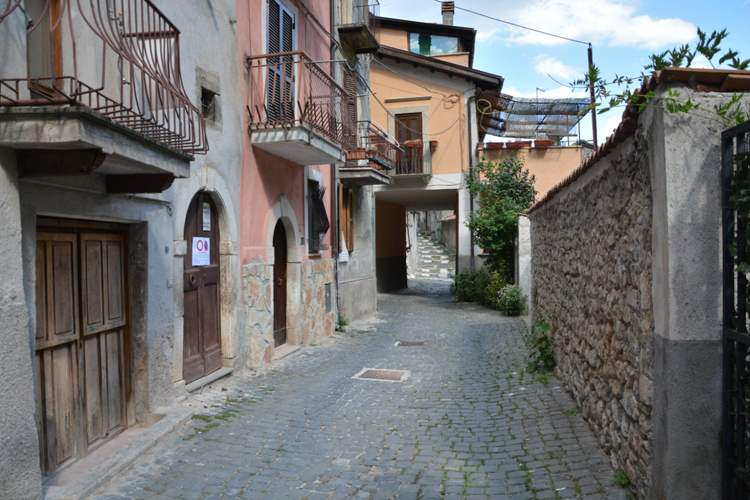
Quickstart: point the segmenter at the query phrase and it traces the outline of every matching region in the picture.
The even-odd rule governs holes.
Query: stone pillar
[[[652,488],[649,498],[662,500],[694,498],[717,500],[721,497],[721,454],[720,439],[722,398],[722,300],[721,189],[720,135],[723,127],[714,122],[679,113],[672,115],[653,109],[649,115],[647,137],[654,144],[650,154],[653,204],[653,276],[652,289],[654,309],[654,389]],[[683,86],[676,90],[709,109],[727,97],[693,93]]]
[[[515,284],[521,288],[523,294],[527,296],[531,305],[532,292],[531,255],[531,246],[530,219],[526,216],[518,216],[518,231],[516,249],[515,278]]]
[[[0,215],[3,229],[3,237],[0,241],[0,253],[3,257],[3,270],[0,285],[0,389],[0,456],[0,498],[27,499],[42,499],[41,473],[39,466],[39,444],[35,419],[34,366],[29,317],[24,289],[24,279],[22,249],[22,231],[19,187],[15,164],[15,156],[12,151],[0,150]],[[34,277],[26,277],[33,282]]]

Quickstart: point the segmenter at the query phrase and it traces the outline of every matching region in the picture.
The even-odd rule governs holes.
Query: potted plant
[[[347,160],[351,161],[362,160],[366,159],[366,153],[365,148],[361,147],[357,147],[357,151],[348,152],[346,156]]]
[[[554,141],[550,139],[537,139],[533,142],[535,143],[535,147],[540,148],[546,148],[554,146]]]

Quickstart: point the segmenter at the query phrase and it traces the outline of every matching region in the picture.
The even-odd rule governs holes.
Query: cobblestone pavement
[[[446,283],[411,280],[409,291],[379,296],[380,313],[369,322],[355,324],[323,346],[308,347],[280,361],[269,371],[237,376],[183,402],[198,413],[179,435],[160,445],[97,496],[97,500],[144,499],[213,499],[235,497],[246,499],[501,499],[515,500],[569,498],[624,500],[626,491],[611,485],[614,473],[587,426],[553,377],[535,379],[524,373],[523,322],[471,304],[451,302]],[[404,383],[352,379],[364,367],[412,370]],[[428,341],[425,347],[396,347],[397,340]]]

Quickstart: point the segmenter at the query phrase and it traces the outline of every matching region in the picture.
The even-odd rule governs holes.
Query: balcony
[[[95,171],[107,175],[108,192],[159,192],[167,188],[175,177],[188,177],[193,154],[206,153],[208,146],[204,121],[199,111],[189,100],[181,79],[178,29],[148,0],[118,0],[113,8],[112,0],[91,0],[84,2],[42,0],[26,4],[26,10],[18,8],[20,2],[10,3],[0,15],[6,34],[25,31],[25,47],[22,42],[6,44],[1,51],[5,63],[0,69],[0,146],[16,150],[20,177],[47,175],[82,175]]]
[[[387,172],[393,169],[396,164],[397,153],[402,151],[397,142],[393,139],[381,128],[373,122],[367,121],[357,122],[357,150],[347,154],[347,160],[345,166],[339,168],[339,178],[349,183],[360,185],[390,184],[390,178]]]
[[[374,53],[381,47],[370,28],[372,19],[379,17],[379,4],[378,0],[355,0],[351,4],[351,12],[343,12],[342,19],[343,24],[338,26],[338,34],[343,48],[346,55],[352,60],[356,54]]]
[[[250,117],[249,129],[252,144],[258,148],[301,165],[315,165],[346,162],[346,153],[355,149],[356,133],[353,116],[354,104],[353,99],[322,67],[303,52],[296,51],[247,57],[247,64],[250,74],[250,92],[248,110]]]

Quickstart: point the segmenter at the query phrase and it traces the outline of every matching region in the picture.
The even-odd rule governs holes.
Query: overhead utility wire
[[[586,42],[546,32],[489,16],[478,12],[463,8],[454,6],[454,8],[468,12],[488,19],[516,27],[534,32],[588,46],[588,54],[589,70],[593,71],[593,60],[592,45],[590,42]],[[594,147],[595,152],[598,148],[597,143],[597,134],[596,115],[595,110],[592,110],[591,116],[592,120],[592,127]],[[594,86],[592,81],[589,86],[592,109],[595,104]],[[436,2],[442,4],[442,0],[433,0]]]
[[[492,20],[519,28],[554,37],[577,43],[586,45],[590,45],[590,43],[546,32],[514,23],[496,18],[474,11],[462,7],[454,6],[455,9],[461,10]],[[442,0],[433,0],[438,3],[442,3]]]

